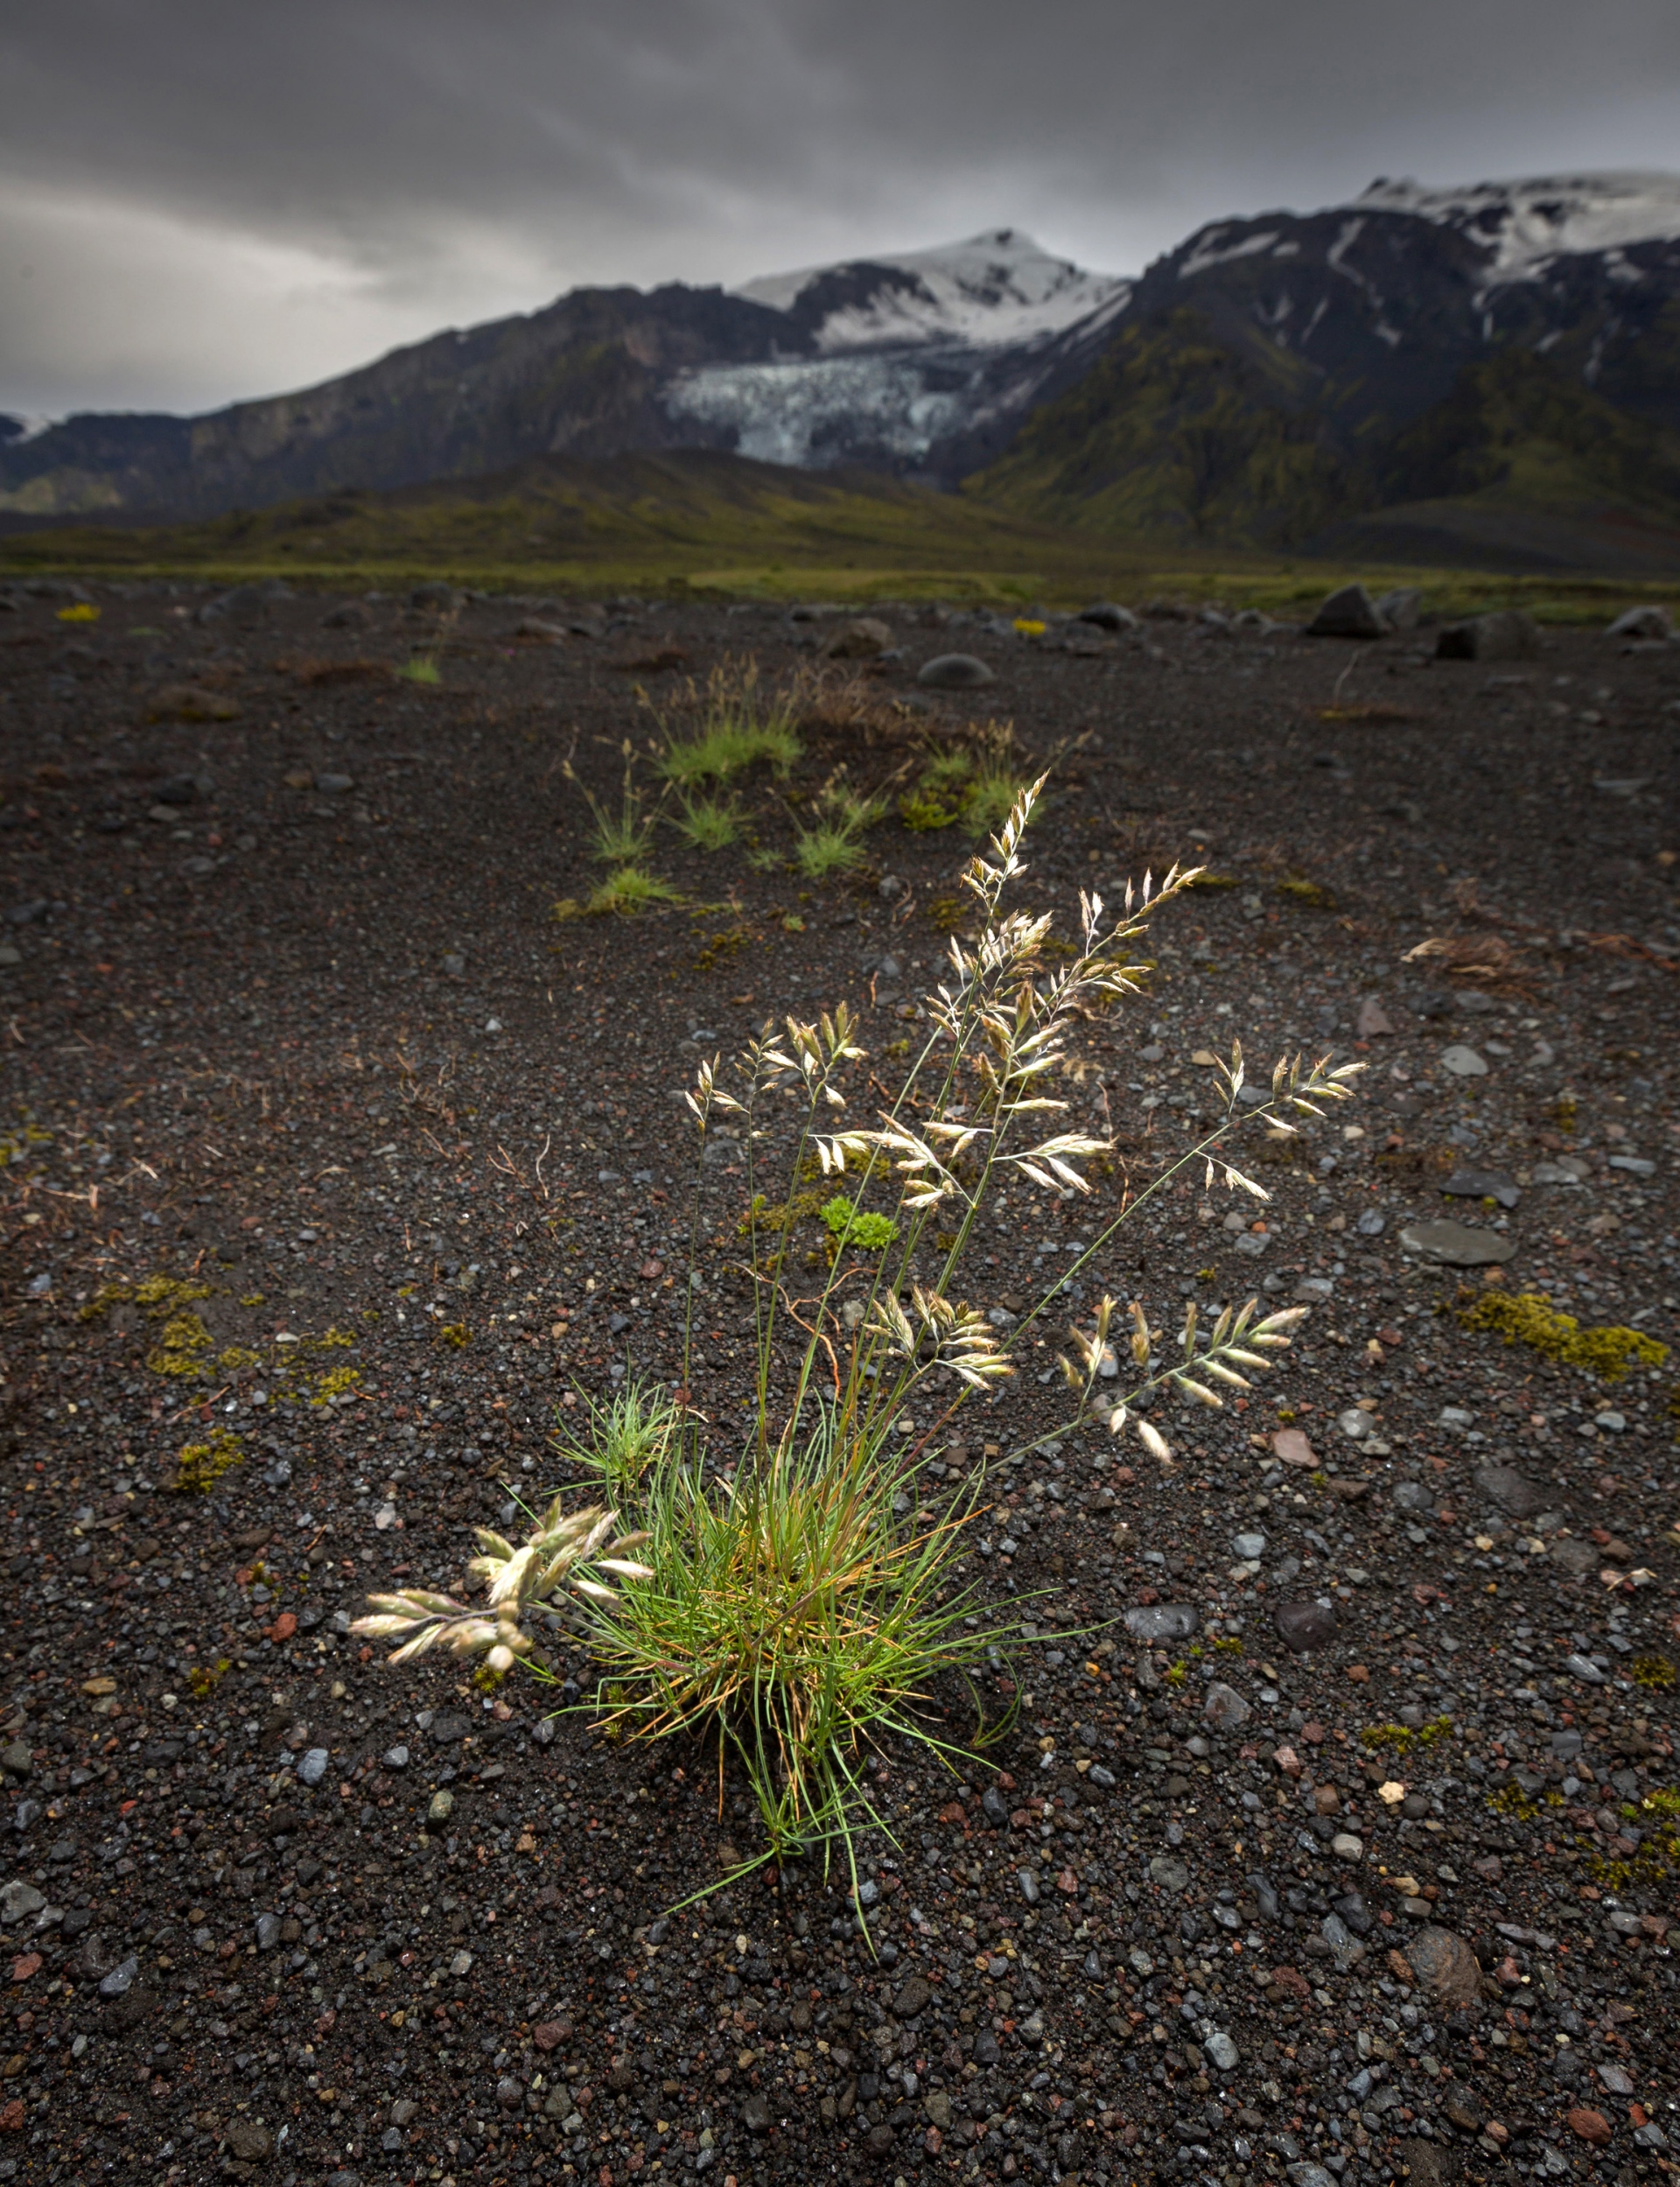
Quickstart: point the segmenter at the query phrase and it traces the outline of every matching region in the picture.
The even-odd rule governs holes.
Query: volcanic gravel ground
[[[1675,1319],[1673,754],[1680,651],[1564,633],[1515,669],[1432,662],[1426,634],[1356,648],[1163,620],[1113,645],[894,609],[873,730],[816,735],[789,795],[845,761],[868,787],[955,711],[893,718],[921,660],[960,645],[998,668],[984,705],[1058,767],[1021,901],[1030,908],[1186,856],[1220,880],[1161,917],[1153,993],[1089,1032],[1067,1097],[1118,1144],[1089,1201],[1010,1196],[970,1272],[983,1304],[1016,1315],[1213,1108],[1205,1048],[1326,1047],[1369,1062],[1360,1099],[1264,1167],[1265,1208],[1184,1181],[1120,1234],[1093,1273],[1172,1328],[1185,1297],[1314,1305],[1283,1370],[1221,1415],[1156,1407],[1174,1466],[1089,1434],[1011,1462],[1055,1416],[1053,1336],[1008,1392],[935,1433],[930,1497],[984,1475],[967,1574],[993,1602],[1029,1595],[1019,1728],[963,1781],[889,1749],[872,1785],[899,1838],[866,1845],[867,1951],[837,1876],[763,1876],[670,1910],[755,1844],[756,1822],[707,1751],[612,1749],[523,1676],[491,1699],[448,1663],[392,1672],[344,1630],[370,1587],[459,1581],[469,1525],[561,1478],[548,1438],[625,1370],[678,1376],[691,1150],[674,1090],[774,1013],[848,996],[864,1010],[863,1116],[944,944],[961,836],[880,828],[867,874],[818,886],[661,839],[654,861],[690,901],[661,915],[555,924],[552,904],[592,885],[580,780],[612,805],[640,677],[656,694],[749,648],[774,676],[833,625],[699,605],[537,609],[564,637],[514,638],[531,603],[342,605],[155,588],[91,591],[97,622],[63,620],[64,591],[18,592],[0,622],[7,915],[0,970],[8,1132],[4,1449],[7,2029],[0,2046],[0,2177],[337,2182],[984,2179],[1653,2177],[1676,2167],[1673,1816],[1676,1540],[1674,1363],[1605,1380],[1458,1318],[1498,1287],[1427,1254],[1428,1232],[1581,1320],[1671,1341]],[[701,1182],[695,1398],[733,1450],[750,1366],[741,1147],[720,1139]],[[384,672],[416,641],[439,650],[435,688]],[[760,845],[788,845],[786,808],[752,785]],[[1500,978],[1405,954],[1433,936]],[[550,1651],[575,1700],[589,1666],[563,1633]]]

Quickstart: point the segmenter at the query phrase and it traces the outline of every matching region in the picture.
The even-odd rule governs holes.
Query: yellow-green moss
[[[1545,1294],[1530,1293],[1510,1295],[1490,1290],[1457,1316],[1466,1329],[1499,1332],[1508,1343],[1520,1342],[1562,1363],[1580,1367],[1606,1380],[1617,1380],[1633,1363],[1659,1368],[1669,1356],[1668,1348],[1646,1334],[1623,1326],[1609,1325],[1582,1329],[1574,1317],[1557,1312]]]
[[[1336,908],[1336,900],[1332,892],[1321,885],[1302,877],[1291,877],[1277,883],[1277,892],[1304,908],[1328,911]]]
[[[262,1364],[262,1356],[251,1348],[244,1346],[232,1346],[224,1350],[218,1357],[217,1367],[224,1372],[235,1373],[256,1368]]]
[[[225,1428],[216,1428],[206,1442],[185,1446],[178,1454],[176,1476],[168,1485],[172,1491],[185,1493],[203,1492],[244,1456],[241,1441]]]
[[[1362,1745],[1370,1751],[1389,1750],[1403,1756],[1418,1747],[1428,1749],[1449,1736],[1452,1728],[1452,1721],[1449,1716],[1442,1715],[1417,1728],[1391,1722],[1367,1727],[1359,1733]]]
[[[469,1331],[467,1326],[464,1323],[441,1324],[438,1329],[438,1340],[455,1349],[464,1349],[469,1342]]]
[[[147,1356],[146,1366],[155,1373],[179,1377],[194,1377],[204,1371],[203,1356],[214,1340],[200,1315],[191,1312],[175,1314],[164,1327],[158,1347]]]
[[[320,1378],[310,1399],[312,1405],[323,1405],[330,1402],[333,1398],[354,1391],[359,1381],[359,1370],[350,1366],[335,1370]]]
[[[1634,1684],[1649,1690],[1664,1692],[1672,1691],[1677,1682],[1675,1665],[1665,1657],[1647,1653],[1634,1658],[1629,1669]]]

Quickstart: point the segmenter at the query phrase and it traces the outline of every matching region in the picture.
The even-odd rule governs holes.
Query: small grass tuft
[[[741,838],[746,822],[738,800],[698,796],[681,788],[678,792],[682,810],[680,816],[672,816],[670,824],[695,849],[710,854],[731,847]]]
[[[681,904],[682,895],[670,883],[637,866],[630,866],[606,877],[582,903],[573,899],[562,899],[553,907],[553,917],[562,922],[583,918],[613,915],[630,915],[649,906]]]
[[[396,672],[401,678],[418,685],[436,686],[441,683],[441,675],[438,661],[429,655],[411,658],[401,664]]]

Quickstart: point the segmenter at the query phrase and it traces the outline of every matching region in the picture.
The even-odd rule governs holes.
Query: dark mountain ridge
[[[0,515],[201,517],[308,496],[466,479],[541,457],[714,449],[805,469],[861,466],[965,494],[1035,522],[1115,536],[1309,549],[1335,527],[1427,501],[1432,536],[1453,528],[1443,506],[1500,501],[1502,538],[1529,507],[1551,522],[1544,557],[1556,558],[1559,523],[1606,520],[1643,539],[1680,525],[1680,180],[1648,176],[1585,176],[1442,192],[1381,182],[1350,207],[1211,222],[1130,283],[1083,272],[1007,229],[939,250],[779,276],[737,293],[682,286],[578,290],[537,313],[433,337],[313,389],[193,418],[83,415],[36,435],[0,437]]]

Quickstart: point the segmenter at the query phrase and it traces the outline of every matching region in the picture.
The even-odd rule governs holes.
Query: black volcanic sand
[[[892,715],[922,659],[961,645],[998,667],[984,707],[1058,765],[1025,903],[1194,856],[1222,880],[1161,918],[1155,993],[1089,1031],[1069,1101],[1118,1139],[1093,1201],[1010,1208],[973,1272],[982,1302],[1015,1311],[1183,1139],[1211,1090],[1203,1044],[1357,1051],[1371,1066],[1361,1100],[1268,1167],[1264,1232],[1190,1178],[1112,1244],[1096,1274],[1172,1321],[1182,1296],[1315,1300],[1301,1343],[1248,1402],[1218,1416],[1158,1408],[1177,1469],[1090,1435],[1012,1465],[1008,1452],[1054,1414],[1051,1363],[956,1421],[944,1480],[984,1469],[969,1576],[991,1601],[1032,1593],[1018,1730],[961,1777],[889,1749],[873,1784],[898,1838],[866,1845],[872,1958],[835,1876],[761,1874],[673,1916],[671,1906],[756,1845],[756,1822],[709,1750],[611,1748],[522,1673],[493,1701],[447,1662],[393,1672],[342,1630],[370,1588],[459,1581],[469,1525],[562,1479],[548,1439],[621,1369],[676,1376],[691,1155],[674,1090],[769,1013],[850,996],[879,1074],[943,943],[961,835],[878,829],[866,874],[817,884],[661,838],[654,861],[690,901],[658,916],[556,924],[551,906],[593,884],[579,782],[616,801],[622,738],[648,734],[633,693],[750,649],[774,674],[829,627],[760,609],[623,605],[551,645],[512,636],[533,603],[470,601],[450,620],[376,600],[360,627],[325,627],[319,597],[199,622],[204,592],[99,591],[97,623],[60,620],[66,596],[18,592],[0,623],[6,778],[4,1466],[7,2041],[0,2042],[0,2178],[339,2182],[978,2179],[1652,2177],[1675,2168],[1672,1819],[1642,1803],[1675,1785],[1675,1363],[1606,1380],[1460,1321],[1488,1286],[1405,1249],[1408,1224],[1453,1218],[1503,1251],[1504,1290],[1671,1342],[1676,1313],[1674,761],[1680,651],[1558,633],[1534,663],[1432,663],[1426,634],[1356,648],[1164,620],[1098,652],[886,608],[906,655],[872,677],[876,726],[816,734],[788,792],[885,777],[959,712]],[[696,1397],[730,1450],[748,1377],[737,1148],[704,1175]],[[1504,971],[1493,986],[1407,953],[1433,935]],[[437,638],[438,685],[379,680],[381,665]],[[787,808],[752,784],[760,848],[788,847]],[[585,1655],[550,1636],[568,1701],[588,1687]]]

